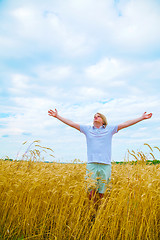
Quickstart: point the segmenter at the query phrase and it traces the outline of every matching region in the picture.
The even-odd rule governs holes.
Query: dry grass
[[[156,165],[137,164],[131,165],[130,163],[119,165],[113,164],[112,169],[112,180],[103,200],[96,214],[95,221],[92,221],[92,217],[95,212],[94,202],[89,202],[86,190],[86,183],[84,178],[86,169],[86,164],[68,164],[48,163],[28,161],[12,161],[14,162],[0,160],[0,190],[1,194],[0,201],[0,239],[20,239],[55,239],[59,240],[63,239],[84,239],[88,240],[109,239],[113,240],[122,239],[126,240],[135,239],[146,239],[155,240],[160,238],[160,210],[159,206],[160,202],[160,164]]]

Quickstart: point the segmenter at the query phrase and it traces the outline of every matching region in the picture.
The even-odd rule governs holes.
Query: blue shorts
[[[109,181],[109,180],[111,176],[111,166],[110,164],[92,163],[88,163],[86,169],[86,177],[88,186],[88,190],[90,191],[94,189],[100,193],[105,193],[106,189],[106,186]]]

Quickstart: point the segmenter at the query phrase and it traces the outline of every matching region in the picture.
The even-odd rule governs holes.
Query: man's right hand
[[[75,123],[72,121],[62,117],[59,115],[58,116],[58,112],[56,108],[55,111],[54,111],[50,109],[48,112],[48,115],[51,116],[55,117],[56,118],[62,122],[68,125],[69,126],[74,128],[80,131],[80,125],[76,123]]]
[[[54,111],[50,109],[48,112],[48,115],[53,117],[57,118],[58,114],[58,112],[56,108],[55,111]]]

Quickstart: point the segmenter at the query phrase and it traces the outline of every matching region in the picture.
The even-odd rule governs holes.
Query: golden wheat
[[[52,239],[62,240],[69,239],[92,240],[109,239],[114,240],[121,239],[125,240],[142,239],[158,240],[160,236],[160,165],[145,165],[146,155],[141,152],[128,152],[138,160],[138,164],[134,164],[130,162],[123,164],[112,164],[112,179],[108,186],[105,196],[102,200],[97,211],[95,209],[95,205],[94,201],[89,201],[87,193],[88,179],[85,180],[86,168],[86,164],[70,164],[48,163],[33,161],[6,161],[0,160],[0,190],[1,194],[0,203],[0,239],[11,240],[33,239],[37,240]],[[34,151],[29,153],[30,159],[35,160],[36,156],[39,160],[39,152]],[[96,213],[95,221],[92,220]]]
[[[86,164],[66,164],[18,161],[9,162],[0,160],[0,166],[1,171],[0,184],[1,197],[0,206],[1,216],[0,229],[1,239],[88,239],[92,240],[103,239],[159,239],[159,228],[160,214],[159,210],[160,196],[160,169],[159,165],[133,165],[129,164],[121,165],[112,165],[112,180],[106,193],[96,214],[95,222],[92,222],[92,215],[95,213],[94,202],[89,203],[86,191],[86,183],[84,179]]]
[[[153,153],[153,150],[151,146],[147,143],[144,143],[144,145],[148,146]]]

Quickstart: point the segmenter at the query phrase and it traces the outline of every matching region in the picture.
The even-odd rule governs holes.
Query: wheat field
[[[111,240],[124,239],[124,240],[137,239],[141,240],[145,239],[156,240],[160,239],[160,164],[154,165],[148,165],[144,162],[120,164],[112,164],[112,179],[109,184],[104,198],[100,201],[97,200],[99,205],[98,210],[95,210],[95,202],[88,200],[87,188],[88,180],[85,180],[86,164],[71,164],[49,163],[30,161],[8,161],[0,160],[0,191],[1,195],[0,200],[0,239],[6,240],[11,239],[19,240],[26,239],[51,239],[55,240],[68,239],[92,240],[107,239]]]

